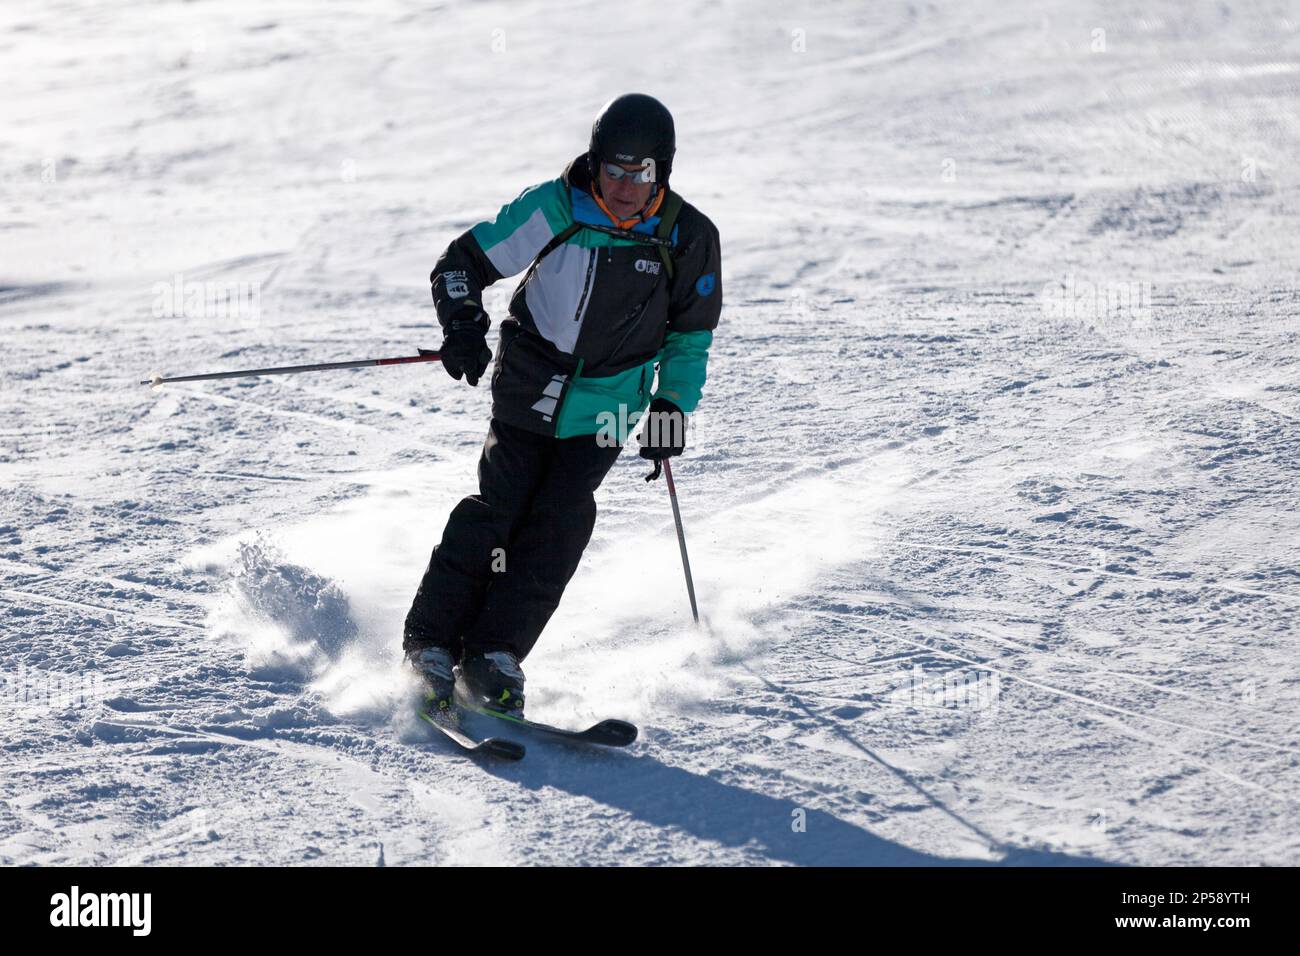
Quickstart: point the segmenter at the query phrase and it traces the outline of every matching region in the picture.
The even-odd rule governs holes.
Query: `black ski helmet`
[[[592,126],[588,155],[588,170],[593,182],[598,182],[597,171],[600,163],[605,161],[626,164],[639,164],[648,158],[654,159],[657,182],[667,186],[675,148],[675,129],[671,114],[660,101],[646,94],[630,93],[612,99],[601,108]]]

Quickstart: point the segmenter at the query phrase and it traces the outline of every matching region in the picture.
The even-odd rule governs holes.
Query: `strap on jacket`
[[[682,206],[683,201],[681,196],[669,189],[660,213],[660,220],[656,229],[656,237],[671,242],[672,233]],[[669,280],[674,278],[674,264],[669,246],[659,245],[660,256],[664,264]]]
[[[579,231],[585,228],[643,244],[655,245],[664,264],[669,280],[674,277],[672,232],[683,203],[682,197],[669,189],[661,208],[660,219],[653,237],[627,230],[575,221],[551,239],[536,256],[528,272],[534,271],[543,258]]]

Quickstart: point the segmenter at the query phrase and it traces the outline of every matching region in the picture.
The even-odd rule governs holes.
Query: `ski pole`
[[[315,371],[395,365],[436,361],[440,360],[440,353],[430,350],[420,349],[418,355],[280,367],[253,369],[170,377],[165,377],[156,374],[149,379],[141,381],[142,384],[158,387],[166,383],[221,379],[262,375],[293,374]]]
[[[682,522],[669,459],[665,458],[662,461],[674,517],[684,573],[693,616],[695,623],[699,624],[699,617]]]

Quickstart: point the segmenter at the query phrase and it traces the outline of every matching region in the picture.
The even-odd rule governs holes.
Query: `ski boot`
[[[476,706],[515,716],[523,717],[524,699],[524,676],[518,658],[510,651],[492,651],[485,653],[467,653],[459,666],[458,672],[469,699]]]
[[[454,714],[454,699],[455,683],[454,668],[455,662],[451,653],[443,647],[429,646],[412,652],[407,658],[422,680],[424,696],[424,708],[432,717],[449,720]]]

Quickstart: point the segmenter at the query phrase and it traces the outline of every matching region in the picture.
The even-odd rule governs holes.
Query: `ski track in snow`
[[[0,40],[13,77],[0,113],[5,164],[0,182],[0,713],[0,862],[7,864],[1297,864],[1297,543],[1297,185],[1300,20],[1267,2],[1201,12],[1178,4],[1044,4],[1031,18],[999,4],[720,4],[676,10],[692,29],[644,74],[619,53],[676,5],[630,10],[613,26],[580,5],[559,30],[544,9],[457,2],[434,11],[392,0],[329,11],[278,2],[50,10],[22,2],[0,12]],[[412,718],[413,684],[400,665],[400,621],[448,510],[472,488],[489,398],[426,366],[141,388],[148,375],[383,355],[437,345],[426,275],[448,240],[575,156],[601,101],[639,86],[664,98],[678,117],[675,185],[722,230],[726,303],[689,449],[675,471],[704,624],[691,626],[666,494],[630,449],[601,488],[596,535],[565,600],[529,661],[531,716],[572,725],[620,715],[643,729],[630,751],[577,750],[533,738],[521,764],[475,763]],[[258,283],[259,314],[158,317],[156,283]],[[1140,293],[1140,315],[1087,305],[1045,310],[1048,282]],[[505,280],[484,296],[499,321],[515,281]]]

